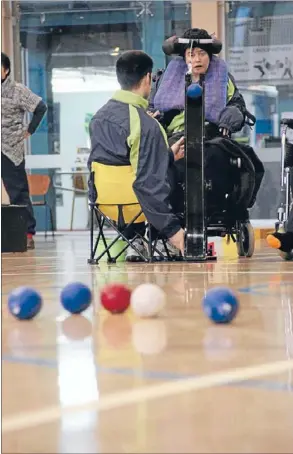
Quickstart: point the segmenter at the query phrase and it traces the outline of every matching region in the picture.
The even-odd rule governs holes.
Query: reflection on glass
[[[280,120],[284,117],[293,118],[293,1],[284,2],[266,1],[243,2],[228,2],[226,10],[226,51],[229,67],[246,101],[248,110],[256,117],[256,123],[252,131],[248,126],[239,134],[235,135],[236,140],[253,146],[265,165],[265,176],[254,207],[250,212],[251,219],[275,219],[279,202],[280,184],[280,165],[281,157]]]
[[[254,134],[249,138],[251,145],[265,148],[280,145],[280,131],[279,122],[283,112],[291,111],[293,116],[293,76],[292,72],[293,58],[293,1],[277,5],[276,2],[244,2],[230,3],[230,8],[226,18],[227,41],[227,52],[229,66],[239,85],[243,85],[246,89],[244,94],[249,107],[257,118]]]

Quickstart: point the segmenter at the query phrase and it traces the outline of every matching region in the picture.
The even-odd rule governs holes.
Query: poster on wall
[[[77,154],[75,162],[75,166],[77,166],[73,169],[72,179],[74,191],[75,190],[75,194],[77,197],[79,196],[83,197],[85,192],[87,192],[88,188],[88,169],[87,164],[90,153],[90,149],[86,147],[78,147],[77,150]]]
[[[228,59],[229,69],[236,79],[238,81],[258,81],[291,80],[293,83],[293,44],[288,45],[264,46],[238,47],[231,47],[228,51]]]
[[[75,166],[80,170],[87,169],[87,165],[90,153],[90,149],[86,147],[78,147],[75,161]]]

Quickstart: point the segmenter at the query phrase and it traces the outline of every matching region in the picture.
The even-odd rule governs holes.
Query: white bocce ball
[[[154,317],[158,315],[164,307],[166,303],[166,295],[164,291],[158,286],[154,284],[147,283],[138,286],[131,294],[131,300],[130,304],[135,314],[140,317]]]

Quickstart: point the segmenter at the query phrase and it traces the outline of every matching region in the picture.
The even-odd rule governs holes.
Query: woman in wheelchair
[[[245,161],[250,161],[247,166],[253,169],[254,190],[251,199],[243,210],[239,209],[238,220],[248,220],[248,213],[247,209],[253,206],[258,191],[264,174],[264,167],[252,148],[238,143],[231,139],[231,135],[241,130],[245,124],[254,125],[255,119],[246,109],[245,101],[237,88],[234,78],[228,71],[226,63],[220,58],[216,56],[221,50],[220,42],[205,44],[197,43],[192,46],[185,44],[176,44],[177,37],[172,37],[164,43],[163,50],[168,54],[178,54],[177,58],[171,60],[165,71],[159,71],[155,78],[150,100],[150,108],[165,129],[168,135],[170,145],[184,134],[185,98],[185,75],[187,71],[191,70],[193,82],[198,82],[201,75],[205,74],[205,140],[205,177],[212,182],[212,190],[208,197],[208,205],[212,204],[218,207],[224,204],[227,194],[231,194],[239,175],[239,169],[231,166],[231,162],[238,162],[236,157],[241,157]],[[182,38],[193,39],[212,39],[206,30],[196,28],[187,30]],[[184,182],[184,161],[176,163],[179,184]]]

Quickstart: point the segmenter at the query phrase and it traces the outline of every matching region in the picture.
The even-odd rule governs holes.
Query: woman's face
[[[187,49],[185,53],[185,60],[187,64],[191,63],[192,69],[192,75],[197,77],[202,74],[205,74],[207,71],[209,66],[210,60],[208,53],[204,50],[200,48],[193,48],[191,49]]]

